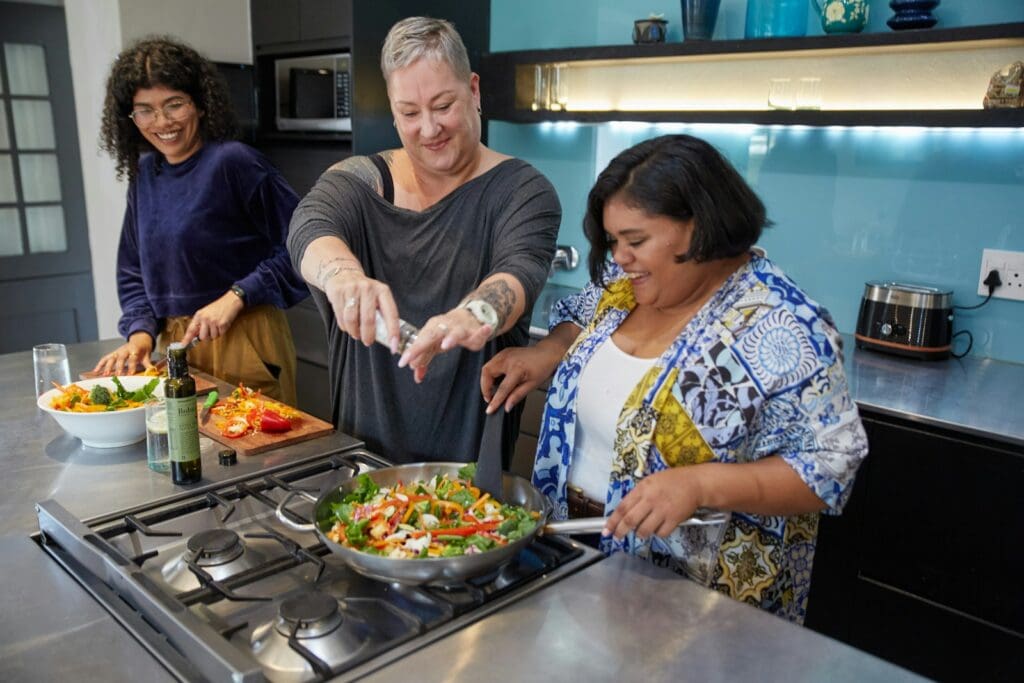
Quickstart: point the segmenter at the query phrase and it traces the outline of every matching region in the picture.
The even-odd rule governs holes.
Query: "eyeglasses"
[[[155,123],[158,113],[162,113],[163,117],[168,121],[177,121],[181,120],[187,116],[189,112],[188,107],[192,103],[190,99],[177,99],[168,102],[158,109],[147,107],[139,107],[132,110],[129,116],[138,126],[148,126]]]

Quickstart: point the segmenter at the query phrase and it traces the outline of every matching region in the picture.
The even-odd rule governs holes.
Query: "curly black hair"
[[[227,84],[214,65],[190,47],[168,36],[149,36],[135,43],[120,53],[114,63],[107,81],[99,147],[116,159],[117,178],[135,179],[141,154],[148,151],[156,151],[145,139],[129,116],[135,95],[139,89],[161,86],[187,93],[200,113],[199,134],[203,141],[235,139],[238,135],[237,118],[230,101]]]
[[[694,230],[687,253],[674,256],[677,262],[689,261],[704,262],[736,256],[748,250],[759,238],[763,229],[773,224],[767,218],[764,204],[732,165],[710,143],[692,136],[680,134],[662,136],[644,141],[618,154],[600,174],[589,194],[584,221],[584,232],[590,244],[588,267],[591,281],[604,287],[610,246],[603,221],[604,205],[615,197],[623,199],[625,203],[653,215],[665,216],[682,221],[694,220]]]

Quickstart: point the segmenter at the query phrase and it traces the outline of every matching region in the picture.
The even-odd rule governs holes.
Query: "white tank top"
[[[600,502],[606,500],[613,457],[616,427],[620,414],[629,395],[643,376],[656,362],[657,358],[638,358],[621,351],[610,337],[596,349],[581,373],[577,393],[575,439],[568,479],[569,484],[581,488],[586,496]]]

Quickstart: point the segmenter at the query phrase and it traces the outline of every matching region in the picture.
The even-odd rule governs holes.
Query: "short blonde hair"
[[[424,57],[447,63],[458,79],[469,81],[472,73],[466,48],[454,25],[445,20],[426,17],[409,17],[394,24],[384,40],[381,56],[381,68],[385,81],[388,81],[392,73]]]

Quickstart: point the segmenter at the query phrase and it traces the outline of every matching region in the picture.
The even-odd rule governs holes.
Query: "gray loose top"
[[[415,384],[411,370],[397,367],[398,358],[380,343],[367,348],[338,329],[332,308],[323,293],[314,287],[309,288],[326,325],[333,420],[338,429],[364,440],[371,450],[398,463],[425,461],[476,461],[485,414],[479,383],[481,367],[502,347],[527,344],[530,314],[549,271],[561,215],[560,203],[550,182],[528,163],[511,158],[461,186],[422,213],[397,207],[382,198],[364,181],[343,170],[327,170],[297,208],[291,222],[288,246],[296,271],[310,242],[325,235],[340,237],[360,261],[367,275],[390,286],[401,317],[418,327],[433,316],[450,310],[490,275],[502,272],[516,277],[526,291],[526,311],[514,327],[478,352],[456,349],[434,357],[422,384]],[[518,427],[518,412],[505,421],[504,455],[506,466]]]

